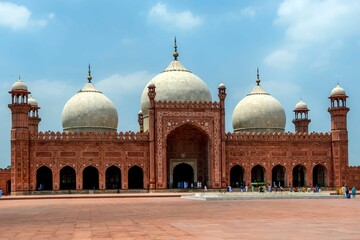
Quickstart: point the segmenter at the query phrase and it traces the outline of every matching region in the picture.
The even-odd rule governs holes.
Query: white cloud
[[[49,20],[45,19],[36,19],[32,18],[32,14],[30,10],[26,7],[21,5],[17,5],[13,3],[7,2],[0,2],[0,27],[7,27],[12,29],[13,30],[18,30],[36,27],[43,27],[47,25]],[[48,14],[48,19],[52,19],[55,15],[52,13]]]
[[[254,8],[252,7],[247,7],[242,9],[241,10],[241,14],[245,16],[251,17],[255,16],[256,13]]]
[[[203,22],[202,18],[194,15],[191,11],[187,11],[177,12],[168,9],[167,5],[160,2],[159,1],[156,5],[151,8],[148,14],[149,20],[155,23],[161,24],[164,28],[169,29],[190,30],[200,26]]]
[[[267,65],[284,69],[290,68],[292,64],[296,61],[296,54],[293,53],[287,50],[281,49],[279,49],[274,51],[265,58],[264,61]]]
[[[330,58],[332,52],[336,49],[341,48],[345,44],[338,44],[345,42],[349,38],[360,35],[360,13],[360,1],[352,0],[345,1],[339,0],[304,0],[300,1],[294,0],[285,0],[279,6],[274,24],[286,28],[284,33],[285,39],[281,50],[275,50],[266,57],[264,62],[270,65],[276,66],[276,61],[269,61],[278,59],[282,57],[290,58],[289,66],[296,61],[301,60],[295,57],[301,55],[303,60],[308,61],[311,66],[320,66],[329,61],[325,58]],[[277,66],[282,67],[283,62],[279,61]],[[323,56],[319,59],[317,55]]]

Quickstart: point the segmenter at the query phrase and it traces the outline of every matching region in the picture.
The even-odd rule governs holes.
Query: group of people
[[[340,194],[342,195],[346,198],[350,198],[351,196],[352,194],[352,198],[356,198],[356,189],[354,185],[351,190],[351,195],[350,194],[350,188],[345,186],[344,184],[342,188],[341,187],[341,192]]]

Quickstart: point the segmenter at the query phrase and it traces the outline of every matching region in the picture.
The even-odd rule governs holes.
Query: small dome
[[[28,89],[26,84],[19,78],[16,82],[14,82],[11,88],[12,92],[14,90],[25,90],[27,91]]]
[[[36,100],[37,99],[35,99],[30,95],[28,99],[28,104],[30,104],[32,106],[38,106],[38,104]]]
[[[221,89],[226,88],[224,84],[222,83],[220,83],[218,88]]]
[[[239,102],[235,108],[232,116],[232,120],[233,128],[235,132],[284,132],[285,128],[286,121],[286,117],[285,112],[279,101],[272,96],[264,90],[260,84],[259,78],[257,81],[258,85],[244,98]]]
[[[338,83],[337,85],[331,92],[331,96],[342,95],[346,95],[345,91]]]
[[[91,80],[91,76],[89,75],[89,82],[65,104],[62,114],[62,120],[63,130],[66,132],[113,132],[117,131],[118,120],[118,116],[116,108],[109,98],[106,97],[102,92],[97,90]]]
[[[295,110],[308,110],[308,107],[306,103],[302,100],[300,100],[295,106]]]

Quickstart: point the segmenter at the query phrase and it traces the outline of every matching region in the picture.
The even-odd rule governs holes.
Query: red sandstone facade
[[[56,192],[79,191],[93,189],[110,191],[134,189],[159,190],[184,187],[184,181],[190,187],[197,187],[198,182],[210,188],[217,189],[225,188],[229,185],[237,186],[248,185],[252,182],[266,182],[284,187],[297,186],[305,186],[338,187],[344,185],[359,186],[360,174],[360,167],[348,167],[347,111],[346,95],[330,96],[331,131],[326,133],[308,133],[309,120],[306,108],[295,110],[295,133],[225,133],[225,109],[226,87],[220,86],[218,90],[219,102],[166,102],[156,101],[156,86],[150,85],[148,91],[150,101],[149,116],[149,131],[143,132],[143,123],[141,113],[139,117],[140,132],[136,133],[81,133],[38,132],[38,124],[41,120],[38,115],[38,107],[30,106],[28,99],[29,92],[25,90],[11,90],[12,101],[9,107],[12,113],[11,146],[11,193],[16,194],[26,194],[41,190]],[[9,189],[3,184],[9,184],[9,171],[0,169],[0,188]]]

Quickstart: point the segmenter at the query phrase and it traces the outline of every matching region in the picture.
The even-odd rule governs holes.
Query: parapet
[[[96,140],[121,141],[148,141],[148,132],[141,133],[139,132],[124,132],[126,133],[120,132],[67,132],[69,133],[63,132],[40,132],[31,134],[31,140],[87,140],[92,141]]]
[[[289,141],[294,140],[298,141],[317,140],[329,141],[331,140],[331,136],[330,132],[324,132],[326,133],[320,132],[321,133],[315,132],[311,133],[303,132],[297,132],[275,133],[271,133],[239,132],[233,133],[227,132],[224,138],[228,141],[245,140],[272,141]]]

